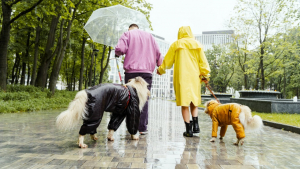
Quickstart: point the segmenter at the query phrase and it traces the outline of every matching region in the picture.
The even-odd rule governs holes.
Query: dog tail
[[[259,131],[261,130],[263,126],[263,122],[261,118],[261,117],[256,115],[252,117],[251,110],[248,106],[241,105],[241,112],[239,116],[240,121],[243,125],[246,130]]]
[[[74,100],[71,102],[70,103],[68,109],[57,116],[56,121],[56,126],[61,130],[70,130],[76,126],[82,119],[86,119],[86,103],[88,99],[87,94],[84,90],[82,90],[77,93]]]

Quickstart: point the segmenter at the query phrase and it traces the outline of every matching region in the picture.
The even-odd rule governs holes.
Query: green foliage
[[[235,72],[235,56],[230,53],[229,52],[229,48],[226,46],[217,45],[213,45],[213,49],[208,49],[205,53],[208,61],[211,68],[211,73],[210,83],[214,90],[214,91],[226,93],[226,89],[230,82],[232,77]]]
[[[300,114],[294,114],[278,113],[264,113],[252,112],[253,115],[257,115],[261,117],[264,120],[280,123],[300,127]]]
[[[55,53],[56,49],[59,49],[60,45],[59,40],[61,39],[63,44],[67,39],[67,31],[68,22],[73,19],[70,37],[67,44],[66,50],[62,50],[65,54],[59,74],[59,79],[69,86],[68,90],[72,90],[79,85],[78,84],[81,66],[81,54],[82,40],[83,38],[87,39],[84,52],[83,82],[88,83],[88,77],[91,61],[91,52],[94,48],[99,50],[96,60],[95,74],[96,84],[98,84],[101,70],[100,65],[101,54],[103,49],[103,45],[94,43],[89,38],[89,36],[83,28],[93,11],[105,7],[120,4],[139,11],[145,14],[151,26],[150,17],[150,10],[152,9],[152,5],[145,0],[123,0],[125,1],[113,0],[110,1],[106,0],[99,1],[91,0],[67,0],[63,1],[51,0],[43,0],[42,3],[37,6],[30,12],[16,20],[11,25],[10,39],[7,63],[8,77],[8,81],[12,81],[13,76],[19,74],[15,71],[20,69],[23,63],[26,63],[26,74],[31,77],[33,66],[35,53],[37,52],[38,56],[37,67],[39,67],[43,61],[43,58],[48,41],[49,32],[53,15],[54,16],[60,16],[56,29],[54,44],[51,50],[53,57],[49,58],[52,60],[48,70],[48,77],[50,77],[53,65],[55,57],[58,56],[59,52]],[[33,5],[38,0],[23,0],[13,5],[12,19],[19,14]],[[37,27],[41,27],[41,32],[37,51],[35,49],[35,44],[37,29]],[[106,70],[104,74],[103,82],[108,82],[108,70]],[[17,52],[21,57],[20,65],[16,64],[16,56]],[[64,20],[62,36],[60,38],[60,26],[63,20]],[[104,64],[106,63],[108,56],[107,51],[104,56]],[[2,8],[0,8],[0,24],[2,21]],[[29,47],[27,47],[27,42],[28,36],[29,34]],[[45,97],[52,97],[50,93]],[[0,6],[2,6],[2,1],[0,1]],[[12,68],[17,65],[17,69]],[[83,87],[87,86],[84,83]]]
[[[12,86],[13,85],[8,85],[8,90],[5,92],[0,92],[0,113],[7,113],[22,112],[42,110],[54,109],[67,107],[70,101],[74,99],[76,92],[65,91],[61,91],[57,90],[54,96],[49,97],[50,91],[44,89],[43,91],[39,88],[31,86],[18,85]]]

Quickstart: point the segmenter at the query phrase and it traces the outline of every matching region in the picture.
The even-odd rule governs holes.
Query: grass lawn
[[[78,91],[64,91],[56,90],[54,97],[48,89],[43,90],[39,88],[31,86],[17,85],[8,85],[6,92],[0,90],[0,113],[4,113],[25,112],[41,110],[48,110],[68,107],[70,100],[71,102]]]
[[[300,114],[294,114],[278,113],[264,113],[252,112],[252,115],[257,115],[261,117],[264,120],[275,122],[281,123],[284,124],[288,124],[288,125],[300,127]]]

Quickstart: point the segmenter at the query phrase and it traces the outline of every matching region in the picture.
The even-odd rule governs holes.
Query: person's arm
[[[155,40],[154,40],[156,51],[155,50],[156,60],[156,64],[158,67],[162,64],[163,58],[160,51],[159,47]]]
[[[128,49],[128,44],[129,40],[128,36],[128,32],[125,32],[121,37],[118,42],[117,46],[115,48],[115,54],[118,56],[126,54]]]
[[[206,57],[204,53],[204,49],[202,48],[201,47],[200,54],[200,60],[199,64],[200,72],[200,79],[204,79],[202,80],[206,79],[208,81],[210,76],[209,74],[211,70]]]
[[[164,74],[166,73],[166,69],[168,69],[172,68],[173,65],[175,60],[175,44],[173,43],[169,49],[162,63],[157,70],[159,74]]]

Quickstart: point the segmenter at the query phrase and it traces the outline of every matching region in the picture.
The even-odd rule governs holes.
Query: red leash
[[[207,88],[211,93],[219,104],[220,102],[214,94],[211,89],[211,87],[208,83],[207,79],[203,76],[203,78],[201,78],[206,80],[204,82]]]

